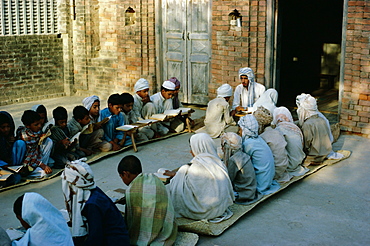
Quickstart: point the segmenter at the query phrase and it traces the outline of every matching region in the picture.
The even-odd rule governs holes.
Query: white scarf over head
[[[13,241],[13,246],[26,246],[31,245],[36,246],[48,246],[52,245],[59,246],[73,246],[72,237],[67,224],[62,214],[47,200],[44,197],[37,193],[29,192],[31,193],[25,193],[22,204],[22,219],[31,226],[26,232],[24,236],[18,241]]]
[[[91,108],[95,101],[99,101],[100,103],[100,100],[98,96],[94,95],[89,97],[84,98],[82,102],[84,107],[85,107],[89,112]]]
[[[232,87],[228,84],[224,84],[220,86],[217,90],[217,97],[223,97],[223,98],[227,97],[231,97],[232,95]]]
[[[89,198],[92,190],[96,187],[94,180],[94,176],[92,171],[89,165],[85,163],[83,159],[79,159],[81,160],[74,161],[69,164],[67,164],[61,176],[62,180],[62,188],[67,208],[72,224],[72,237],[83,236],[87,234],[87,229],[85,224],[85,220],[81,214],[82,211],[85,204]]]
[[[273,117],[273,123],[274,125],[283,127],[295,132],[300,136],[303,143],[303,135],[301,131],[297,125],[295,124],[294,123],[293,118],[289,110],[285,107],[278,107],[274,110]]]
[[[170,193],[177,216],[180,216],[197,220],[206,219],[212,219],[222,215],[229,206],[233,204],[234,195],[232,185],[228,175],[226,167],[217,155],[213,140],[208,134],[202,133],[194,134],[190,139],[190,144],[192,152],[195,156],[192,160],[190,165],[183,165],[172,180],[169,186]]]
[[[273,114],[274,109],[276,108],[276,104],[278,100],[278,93],[275,89],[271,88],[267,90],[266,90],[254,104],[253,108],[254,108],[255,111],[259,106],[262,106],[267,109]]]
[[[135,83],[134,88],[135,92],[140,91],[146,89],[150,88],[149,87],[149,83],[146,79],[142,78],[141,78]]]
[[[238,122],[239,127],[241,127],[242,131],[242,137],[243,139],[248,138],[254,138],[258,137],[258,131],[259,127],[258,122],[254,116],[250,114],[248,115],[246,115],[240,118]]]
[[[297,96],[296,101],[296,103],[298,107],[297,112],[299,119],[299,125],[302,126],[305,120],[314,115],[317,115],[326,121],[326,124],[329,130],[329,138],[332,143],[334,139],[332,134],[331,131],[330,123],[324,115],[320,112],[319,111],[317,107],[317,103],[316,99],[309,94],[302,93],[302,94]]]
[[[242,138],[237,134],[233,132],[225,132],[221,137],[221,145],[223,148],[223,154],[224,152],[223,160],[226,166],[228,166],[228,163],[229,159],[234,153],[242,148]]]
[[[255,77],[254,73],[252,69],[248,67],[244,67],[239,69],[239,78],[243,75],[248,77],[249,83],[247,92],[248,100],[248,107],[252,107],[254,103],[255,93]],[[244,94],[240,95],[243,96],[243,95]]]

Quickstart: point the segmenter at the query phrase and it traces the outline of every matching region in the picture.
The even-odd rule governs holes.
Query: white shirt
[[[259,97],[263,94],[265,90],[265,86],[259,83],[252,83],[250,82],[248,87],[248,91],[243,85],[244,84],[239,84],[235,89],[233,103],[232,107],[233,111],[236,107],[240,106],[245,107],[252,107],[253,105]],[[251,103],[249,103],[250,99],[250,98],[254,93],[254,98]]]

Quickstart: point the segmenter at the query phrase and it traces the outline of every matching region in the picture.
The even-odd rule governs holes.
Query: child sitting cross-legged
[[[67,126],[71,136],[75,136],[77,133],[81,132],[86,125],[90,124],[90,120],[89,111],[83,106],[76,106],[73,110],[73,115],[72,119],[68,121]],[[88,157],[90,155],[94,152],[91,150],[91,146],[89,140],[90,139],[85,139],[81,136],[85,134],[81,134],[79,137],[79,144],[80,150],[84,152]]]
[[[104,135],[104,139],[111,144],[110,150],[116,151],[122,148],[124,143],[122,145],[121,143],[124,136],[124,132],[115,129],[118,127],[124,125],[124,118],[123,114],[121,114],[123,106],[122,101],[122,96],[118,94],[112,94],[108,99],[108,107],[102,110],[99,116],[103,119],[110,116],[110,120],[107,123],[103,125]],[[127,144],[128,141],[123,141]]]
[[[50,137],[53,141],[54,145],[54,149],[52,157],[54,159],[56,168],[63,168],[68,161],[72,161],[80,158],[85,156],[85,153],[79,149],[79,147],[76,141],[71,143],[69,138],[72,137],[69,130],[67,126],[67,121],[68,117],[67,110],[63,107],[59,106],[53,110],[53,117],[55,121],[55,126],[51,127],[51,133]]]
[[[24,165],[28,165],[31,169],[35,169],[39,166],[47,174],[51,173],[52,169],[47,165],[47,161],[43,161],[49,159],[49,151],[43,153],[39,144],[40,138],[44,136],[44,134],[41,130],[41,118],[37,112],[30,110],[26,110],[23,114],[21,120],[24,126],[20,126],[17,130],[17,134],[16,135],[18,140],[23,140],[26,144],[26,153],[23,162]]]

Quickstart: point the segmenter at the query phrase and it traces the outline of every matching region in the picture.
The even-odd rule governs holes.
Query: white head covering
[[[242,131],[242,135],[243,139],[246,138],[254,138],[258,137],[258,131],[259,127],[258,123],[256,119],[253,115],[249,114],[249,115],[242,116],[238,122],[238,125],[241,127]]]
[[[275,89],[271,88],[267,90],[261,95],[261,96],[254,104],[253,108],[256,109],[260,106],[262,106],[267,109],[273,114],[274,109],[276,108],[276,104],[278,100],[278,93]]]
[[[67,224],[62,214],[47,200],[42,196],[40,194],[31,192],[32,193],[25,193],[22,204],[22,219],[31,226],[26,232],[26,234],[18,241],[14,241],[12,245],[39,245],[44,246],[48,245],[73,246],[72,237]]]
[[[331,131],[330,123],[326,117],[318,110],[317,105],[316,99],[309,94],[302,93],[302,94],[297,96],[296,101],[296,103],[298,107],[297,112],[299,119],[299,125],[302,126],[305,120],[314,115],[317,115],[326,121],[326,124],[329,130],[329,138],[332,143],[334,139],[332,134]]]
[[[243,75],[248,76],[248,80],[253,83],[255,82],[255,77],[254,73],[252,69],[248,67],[243,67],[245,68],[240,68],[239,71],[239,77]]]
[[[216,148],[215,147],[214,142],[210,136],[208,134],[204,133],[197,133],[190,138],[190,143],[191,149],[194,155],[196,156],[199,154],[204,153],[208,153],[217,157],[218,157]]]
[[[162,85],[163,87],[169,90],[173,90],[174,91],[176,86],[175,85],[173,82],[169,81],[164,81]]]
[[[89,97],[84,98],[82,102],[84,107],[89,111],[90,110],[92,106],[95,101],[99,101],[100,103],[100,100],[98,96],[94,95]]]
[[[231,155],[233,155],[236,151],[241,149],[242,147],[242,138],[237,134],[233,132],[225,132],[221,137],[221,146],[223,147],[224,157],[223,155],[223,160],[226,166],[228,165],[228,161]]]
[[[142,78],[141,78],[135,83],[134,88],[135,92],[140,91],[146,89],[150,88],[149,87],[149,83],[146,79]]]
[[[228,84],[224,84],[220,86],[217,90],[217,97],[231,97],[232,95],[232,87]]]
[[[318,114],[317,104],[316,99],[309,94],[302,93],[302,94],[297,96],[296,99],[296,103],[298,107],[297,112],[299,119],[299,123],[302,127],[304,121],[310,117]]]
[[[87,159],[80,159],[67,164],[61,176],[62,180],[62,188],[64,195],[67,208],[72,224],[72,236],[83,236],[87,234],[87,231],[84,219],[81,214],[82,209],[89,198],[92,190],[96,187],[94,180],[94,176],[92,171],[89,165],[83,162],[83,161]]]
[[[293,118],[289,110],[285,107],[278,107],[274,110],[273,117],[273,124],[280,127],[280,126],[290,130],[297,133],[299,135],[300,135],[302,142],[303,140],[303,135],[301,131],[297,125],[295,124],[294,123]]]

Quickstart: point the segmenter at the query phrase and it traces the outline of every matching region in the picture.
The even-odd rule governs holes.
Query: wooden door
[[[178,78],[182,83],[180,96],[182,102],[186,103],[201,104],[205,104],[209,101],[208,94],[208,86],[210,79],[210,57],[211,53],[210,46],[210,21],[211,13],[210,0],[162,0],[162,24],[163,62],[162,75],[163,81],[174,76]]]

